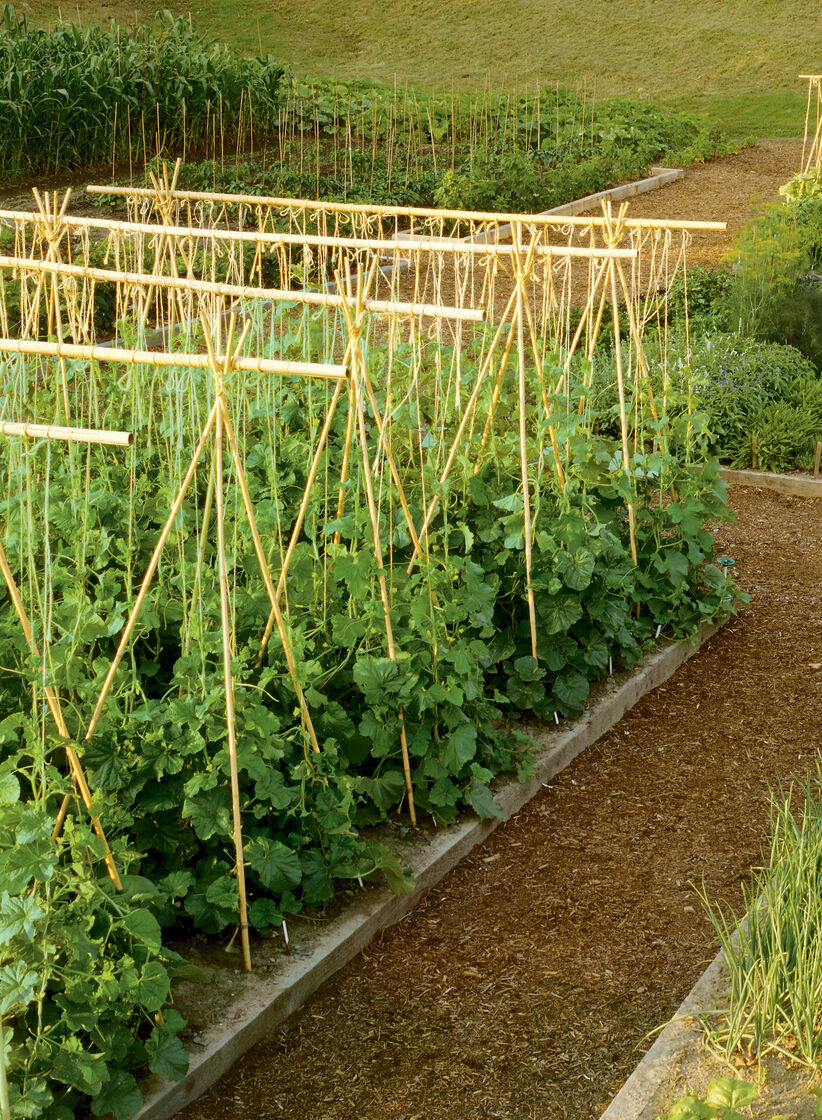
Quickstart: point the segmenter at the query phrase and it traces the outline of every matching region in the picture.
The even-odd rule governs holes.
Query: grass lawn
[[[370,0],[252,0],[196,0],[190,8],[171,3],[174,12],[189,15],[197,29],[247,52],[271,51],[301,75],[372,78],[433,91],[478,87],[523,88],[539,81],[586,85],[600,96],[619,95],[646,97],[716,115],[733,135],[786,136],[802,134],[806,87],[797,74],[822,71],[822,26],[818,0],[694,0],[690,5],[660,0],[634,0],[630,5],[604,0],[388,0],[380,5]],[[158,6],[143,0],[121,5],[101,0],[81,0],[69,9],[49,0],[27,0],[26,9],[41,24],[63,17],[102,22],[150,20]]]

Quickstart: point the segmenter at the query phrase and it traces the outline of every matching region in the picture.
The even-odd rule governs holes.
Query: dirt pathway
[[[752,218],[761,204],[779,201],[778,189],[801,169],[802,140],[761,140],[754,146],[708,163],[688,165],[683,178],[656,190],[638,196],[630,201],[629,216],[728,222],[727,232],[694,232],[688,263],[713,268],[718,267],[726,253],[731,249],[736,232]]]
[[[420,906],[320,990],[306,1006],[183,1114],[186,1120],[384,1120],[393,1116],[407,1120],[584,1120],[598,1116],[637,1062],[644,1036],[670,1016],[714,952],[711,932],[691,884],[704,882],[709,896],[740,903],[740,884],[758,857],[766,824],[768,784],[812,764],[822,726],[822,500],[787,499],[764,491],[738,490],[732,496],[739,524],[718,529],[720,550],[736,558],[736,578],[754,597],[753,605],[662,687],[640,702],[621,722],[425,897]]]

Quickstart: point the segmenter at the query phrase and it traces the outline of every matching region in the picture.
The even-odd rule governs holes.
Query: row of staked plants
[[[269,608],[235,485],[227,489],[228,572],[236,631],[234,662],[239,768],[251,924],[263,935],[303,908],[324,908],[346,882],[384,880],[400,892],[411,884],[385,836],[406,832],[399,712],[403,712],[418,814],[446,824],[466,810],[487,818],[499,813],[490,784],[498,773],[529,773],[529,745],[514,729],[523,714],[558,720],[580,712],[593,682],[617,666],[631,666],[655,636],[681,637],[734,609],[739,596],[718,565],[707,521],[729,517],[715,462],[698,471],[689,461],[703,458],[696,418],[641,424],[632,474],[622,469],[619,442],[589,401],[570,391],[550,404],[567,465],[567,486],[556,486],[544,419],[529,417],[527,440],[535,518],[532,578],[539,633],[538,658],[532,657],[526,593],[519,446],[506,425],[496,432],[479,470],[475,445],[462,447],[424,556],[409,576],[411,545],[390,475],[379,472],[380,541],[386,557],[397,660],[389,660],[361,470],[351,474],[341,517],[336,506],[347,415],[338,411],[286,585],[290,640],[322,749],[315,754],[306,742],[280,641],[257,660]],[[32,658],[7,598],[0,622],[4,658],[0,704],[0,1045],[13,1115],[67,1120],[85,1108],[126,1118],[140,1103],[135,1074],[146,1068],[179,1077],[185,1070],[180,1014],[167,1005],[172,977],[186,966],[163,946],[163,931],[220,934],[238,922],[213,523],[203,526],[213,461],[208,451],[178,519],[97,732],[85,743],[83,734],[130,606],[210,405],[210,378],[189,369],[83,367],[67,362],[73,414],[93,425],[134,431],[131,449],[4,441],[0,509],[4,546],[47,661]],[[293,379],[234,374],[226,388],[262,537],[276,579],[331,391]],[[424,494],[437,492],[436,424],[446,442],[457,422],[409,386],[440,387],[452,355],[420,339],[367,347],[379,407],[391,410],[393,449],[417,524]],[[104,876],[100,846],[81,810],[72,810],[56,844],[50,830],[67,782],[61,742],[42,701],[43,672],[63,700],[70,734],[78,746],[126,888],[117,894]],[[335,346],[327,319],[286,308],[269,322],[257,320],[257,347],[298,358],[324,357]],[[53,370],[7,361],[0,404],[3,415],[60,415]],[[479,334],[456,367],[469,384],[483,345]],[[635,502],[637,563],[631,559],[627,503]],[[367,433],[371,460],[379,463],[381,442],[370,414]],[[504,389],[500,415],[517,409],[514,389]],[[383,821],[383,843],[368,830]]]
[[[685,281],[678,275],[666,297],[668,330],[663,346],[650,346],[651,372],[656,392],[666,393],[662,370],[672,395],[671,417],[694,408],[705,418],[706,451],[732,467],[777,471],[814,469],[822,433],[822,181],[818,170],[798,175],[781,190],[786,201],[767,208],[740,232],[728,260],[732,268],[709,271],[696,266],[689,269]],[[597,371],[603,409],[614,411],[613,364],[603,360]],[[602,348],[607,351],[609,335],[604,330]]]

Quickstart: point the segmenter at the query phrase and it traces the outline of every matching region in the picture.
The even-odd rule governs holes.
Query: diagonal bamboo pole
[[[235,317],[232,312],[229,324],[224,364],[222,369],[215,363],[214,370],[216,416],[215,433],[215,497],[218,561],[227,734],[230,766],[232,814],[239,901],[241,939],[245,970],[251,971],[251,964],[240,800],[231,640],[233,629],[230,614],[228,578],[225,539],[225,521],[223,465],[223,421],[227,410],[223,389],[223,378],[228,375],[235,352],[233,348]],[[237,355],[243,346],[250,324],[249,320],[236,348]]]
[[[220,403],[215,401],[203,428],[185,475],[178,490],[168,517],[162,530],[120,640],[115,656],[105,678],[100,694],[85,735],[85,740],[89,740],[94,733],[116,673],[136,624],[161,556],[164,547],[182,505],[185,495],[194,476],[196,468],[215,423]]]
[[[517,294],[514,288],[509,298],[483,364],[478,372],[474,387],[467,402],[445,464],[439,479],[439,486],[442,487],[449,476],[459,448],[463,435],[473,413],[480,390],[490,369],[497,346],[506,325],[506,320],[515,304]],[[420,542],[424,542],[429,527],[439,503],[439,493],[435,493],[432,498],[418,535]],[[411,574],[421,551],[416,547],[408,564],[408,573]]]
[[[341,379],[336,386],[314,454],[304,490],[301,502],[284,557],[276,588],[270,595],[272,607],[263,636],[257,660],[258,666],[262,663],[262,659],[276,620],[279,628],[278,610],[290,564],[297,545],[307,511],[311,490],[315,482],[339,398],[344,383]]]
[[[92,796],[79,757],[71,743],[59,696],[51,684],[45,681],[45,667],[44,663],[44,694],[60,736],[67,741],[65,746],[70,771],[86,808],[91,815],[92,826],[103,845],[105,862],[110,876],[117,890],[122,889],[120,877],[99,818],[92,813]],[[40,653],[14,577],[9,566],[4,548],[0,541],[0,569],[32,655],[39,660]],[[54,840],[59,835],[67,811],[69,796],[63,800],[53,832]]]

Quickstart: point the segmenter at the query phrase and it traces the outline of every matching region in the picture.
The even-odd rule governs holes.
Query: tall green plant
[[[740,1049],[757,1056],[775,1052],[815,1069],[822,1060],[822,848],[822,768],[818,763],[815,775],[807,777],[803,787],[771,794],[769,845],[763,867],[755,870],[744,894],[744,913],[738,916],[702,896],[718,938],[728,967],[730,988],[728,1007],[705,1017],[707,1045],[729,1063]]]

